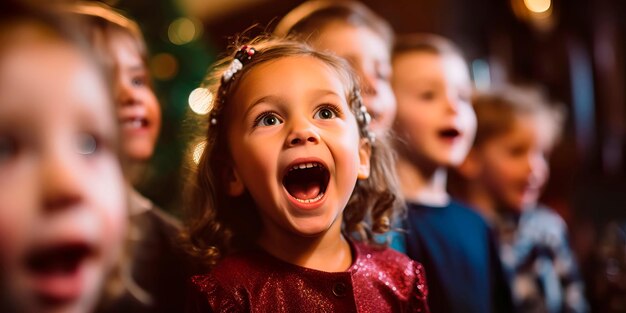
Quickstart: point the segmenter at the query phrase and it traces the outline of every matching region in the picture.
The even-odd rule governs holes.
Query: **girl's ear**
[[[228,190],[228,195],[232,197],[236,197],[241,195],[245,192],[245,187],[233,165],[227,165],[224,170],[223,176],[227,184]]]
[[[457,170],[464,178],[469,180],[473,180],[477,179],[480,174],[482,170],[482,162],[479,153],[476,148],[472,148],[463,162],[458,166]]]
[[[371,145],[368,139],[362,138],[359,144],[359,163],[358,174],[357,178],[362,180],[367,179],[370,175],[370,167],[371,149]]]

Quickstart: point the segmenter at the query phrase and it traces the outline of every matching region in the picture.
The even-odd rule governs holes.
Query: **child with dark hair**
[[[356,240],[350,236],[366,228],[368,233],[380,233],[387,230],[396,207],[392,196],[395,191],[385,184],[392,162],[388,151],[368,130],[370,117],[360,97],[358,84],[347,64],[338,58],[314,50],[303,44],[282,39],[260,39],[243,46],[217,65],[208,81],[215,96],[212,109],[208,117],[209,128],[206,134],[206,147],[200,159],[195,182],[192,187],[188,233],[191,251],[214,267],[210,273],[192,277],[198,293],[197,310],[237,311],[305,312],[313,310],[331,312],[427,312],[425,278],[421,265],[394,251],[371,242],[371,237]]]

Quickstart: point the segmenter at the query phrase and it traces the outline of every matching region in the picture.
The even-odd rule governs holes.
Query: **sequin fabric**
[[[354,262],[346,272],[324,272],[300,267],[280,260],[263,251],[258,250],[235,254],[226,258],[209,274],[193,276],[192,281],[197,293],[190,306],[191,311],[206,312],[212,311],[219,312],[429,312],[426,302],[427,290],[423,267],[418,263],[397,252],[387,248],[376,248],[360,243],[352,244]]]

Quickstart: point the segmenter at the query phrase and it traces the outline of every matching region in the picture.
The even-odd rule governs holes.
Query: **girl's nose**
[[[446,108],[449,112],[453,113],[457,113],[458,112],[459,102],[460,101],[456,95],[448,93],[445,98],[445,102]]]
[[[313,129],[311,125],[304,125],[301,127],[294,128],[287,138],[286,143],[288,147],[292,147],[300,145],[311,144],[318,144],[320,141],[320,137],[318,133]]]

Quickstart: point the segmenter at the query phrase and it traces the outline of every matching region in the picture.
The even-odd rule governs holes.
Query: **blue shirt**
[[[429,290],[428,301],[432,313],[446,312],[481,313],[514,311],[509,288],[498,256],[498,252],[490,228],[478,214],[456,202],[451,202],[447,206],[435,207],[412,203],[407,203],[408,215],[404,223],[407,255],[424,265]]]

